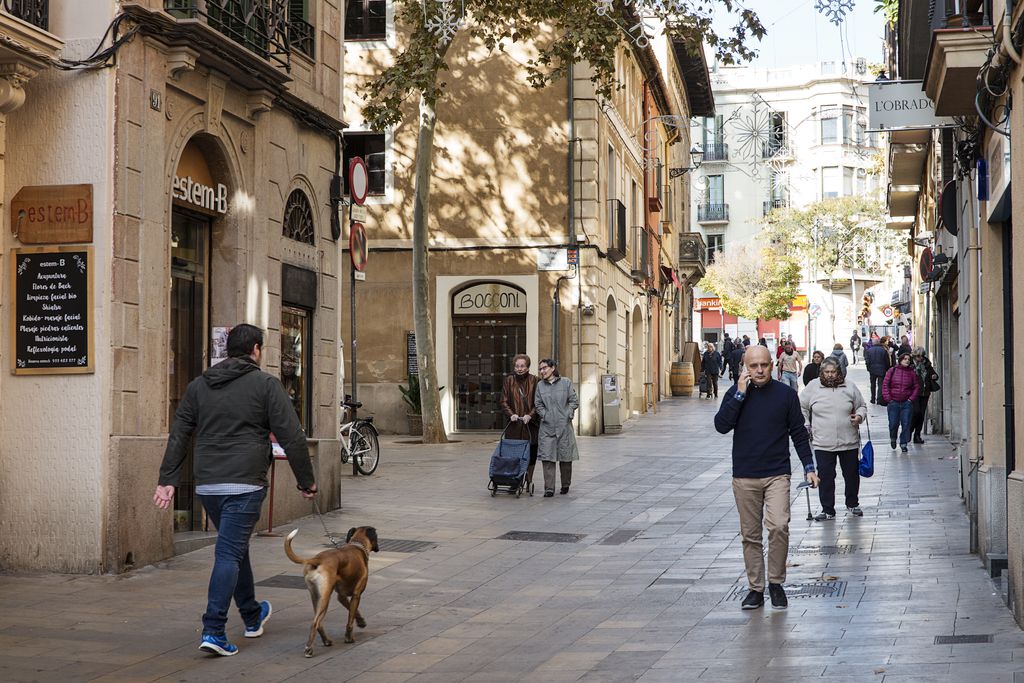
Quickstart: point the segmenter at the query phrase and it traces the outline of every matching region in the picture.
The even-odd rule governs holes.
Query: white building
[[[694,120],[693,139],[704,147],[703,164],[693,173],[693,222],[705,236],[711,261],[716,253],[759,239],[763,219],[772,208],[807,205],[826,197],[880,193],[878,176],[871,173],[880,152],[879,135],[867,132],[867,89],[863,82],[871,79],[865,59],[857,59],[850,63],[827,62],[773,69],[738,66],[715,66],[711,76],[717,116]],[[722,314],[712,293],[697,293],[694,337],[718,341],[726,333],[768,338],[770,344],[781,335],[792,334],[797,346],[830,350],[834,340],[848,344],[864,290],[880,280],[877,275],[856,271],[856,294],[848,277],[834,287],[835,297],[807,271],[792,317],[785,321],[745,320]]]

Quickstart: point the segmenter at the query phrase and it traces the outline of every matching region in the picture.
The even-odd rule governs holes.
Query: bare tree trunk
[[[448,442],[441,413],[440,392],[436,369],[435,345],[430,308],[430,299],[428,265],[428,236],[429,199],[436,114],[434,106],[421,96],[419,108],[419,126],[415,170],[415,197],[413,231],[412,287],[413,313],[418,362],[423,426],[423,443],[435,444]]]

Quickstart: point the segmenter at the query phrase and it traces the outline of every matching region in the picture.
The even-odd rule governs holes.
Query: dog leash
[[[322,513],[315,497],[312,500],[314,507],[319,519],[330,542],[336,549],[340,548],[339,543],[328,529]]]

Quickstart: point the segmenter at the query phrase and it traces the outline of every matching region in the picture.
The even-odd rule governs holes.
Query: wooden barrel
[[[694,386],[695,379],[694,374],[693,363],[688,361],[681,362],[673,362],[671,367],[670,382],[671,391],[673,396],[682,396],[691,394]]]

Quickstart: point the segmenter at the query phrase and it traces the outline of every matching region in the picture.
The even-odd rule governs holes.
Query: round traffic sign
[[[369,180],[367,167],[362,157],[353,157],[350,161],[348,171],[348,185],[351,197],[353,202],[358,205],[363,205],[368,193]]]
[[[364,272],[367,261],[367,242],[364,228],[361,223],[351,223],[349,248],[352,266],[356,270],[360,272]]]
[[[890,305],[886,305],[881,308],[881,312],[884,318],[892,318],[894,314],[894,308]]]
[[[925,248],[921,254],[919,263],[920,267],[920,272],[922,279],[926,279],[933,269],[933,253],[931,248]]]

